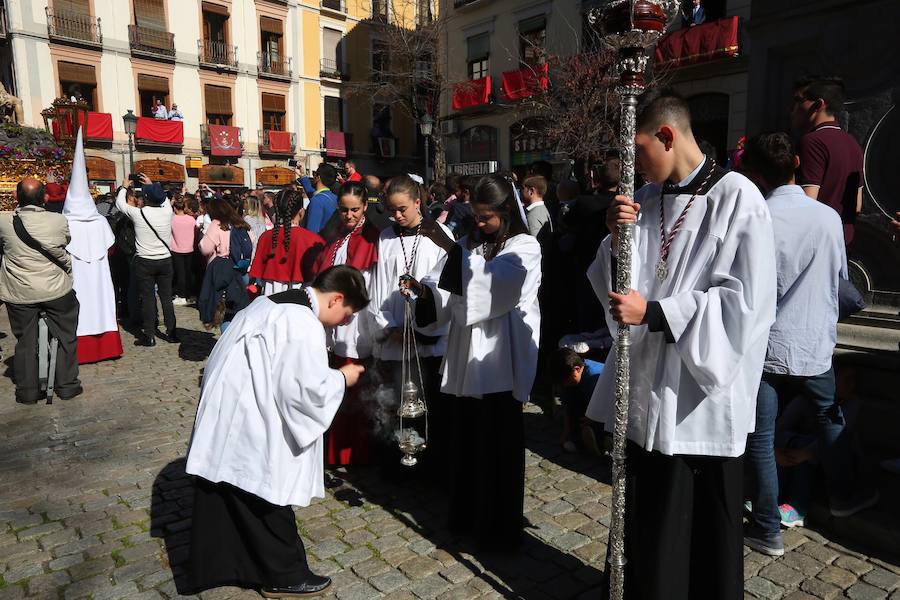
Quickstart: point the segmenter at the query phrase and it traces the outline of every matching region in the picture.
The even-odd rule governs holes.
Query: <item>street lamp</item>
[[[424,173],[424,177],[425,185],[427,186],[429,182],[428,172],[429,166],[429,140],[432,130],[434,121],[430,113],[426,111],[422,118],[420,125],[421,134],[423,135],[424,139],[425,168]]]
[[[134,136],[136,132],[138,117],[134,114],[132,109],[128,109],[126,114],[122,117],[123,119],[125,131],[127,133],[129,141],[129,153],[130,169],[129,174],[133,174],[134,168]]]

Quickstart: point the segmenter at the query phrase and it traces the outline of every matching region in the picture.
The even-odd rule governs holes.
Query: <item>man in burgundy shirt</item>
[[[803,133],[799,146],[800,163],[796,179],[807,195],[832,207],[840,214],[844,227],[845,244],[850,245],[854,235],[854,225],[862,204],[863,152],[856,140],[842,129],[836,119],[836,113],[843,108],[845,93],[842,80],[834,77],[808,77],[795,82],[793,95],[792,124],[796,130]]]

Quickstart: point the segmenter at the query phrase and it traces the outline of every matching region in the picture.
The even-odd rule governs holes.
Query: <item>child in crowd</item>
[[[174,198],[172,205],[175,214],[172,219],[172,238],[171,248],[173,263],[175,296],[173,300],[173,305],[180,306],[187,305],[189,297],[193,296],[194,275],[193,266],[195,245],[197,241],[197,229],[196,220],[186,213],[187,203],[184,196],[179,194]]]
[[[601,452],[597,441],[597,431],[602,432],[602,426],[586,419],[585,413],[598,380],[605,364],[584,358],[571,349],[566,347],[557,349],[551,360],[550,366],[554,384],[562,387],[563,391],[561,397],[564,410],[562,444],[565,451],[574,452],[580,448],[591,452],[599,456]],[[577,432],[581,433],[580,439]]]

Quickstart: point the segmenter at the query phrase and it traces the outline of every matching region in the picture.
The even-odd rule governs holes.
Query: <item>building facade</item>
[[[414,126],[398,114],[390,131],[394,152],[383,152],[371,140],[374,109],[370,99],[346,94],[349,85],[370,77],[372,46],[388,19],[388,0],[62,0],[26,1],[6,0],[3,9],[5,31],[0,48],[0,77],[7,89],[22,100],[26,125],[44,127],[41,111],[59,96],[83,98],[89,104],[88,130],[90,178],[103,188],[122,181],[130,170],[128,138],[122,116],[130,110],[139,117],[135,136],[134,167],[172,182],[184,181],[191,189],[201,182],[216,186],[278,186],[293,179],[287,169],[290,158],[309,171],[325,160],[337,163],[352,156],[365,172],[392,173],[416,161],[417,138]],[[155,104],[160,103],[171,113],[176,104],[184,120],[156,120]],[[423,3],[410,0],[392,0],[418,8]]]

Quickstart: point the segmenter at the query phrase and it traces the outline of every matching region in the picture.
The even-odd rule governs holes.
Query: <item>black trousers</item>
[[[191,537],[190,584],[194,592],[227,585],[250,588],[291,586],[303,582],[310,574],[304,547],[296,527],[294,512],[290,506],[277,506],[227,483],[213,483],[197,476],[195,482]]]
[[[65,295],[52,301],[33,304],[19,304],[7,303],[7,310],[12,332],[16,339],[13,373],[16,385],[16,399],[22,402],[32,402],[38,400],[40,396],[38,365],[38,324],[40,311],[44,311],[48,318],[48,325],[51,335],[58,339],[57,360],[55,374],[55,390],[62,397],[72,394],[80,387],[77,353],[77,327],[79,311],[79,303],[73,290]]]
[[[179,253],[173,252],[172,257],[174,273],[174,292],[176,296],[187,299],[192,295],[192,290],[194,278],[194,271],[193,267],[194,259],[194,253]]]
[[[743,531],[742,527],[743,457],[729,458],[679,455],[667,456],[657,452],[649,452],[628,441],[625,534],[626,569],[625,574],[626,599],[631,600],[743,600]]]
[[[449,528],[456,534],[472,533],[479,545],[488,549],[513,550],[522,543],[524,503],[524,479],[525,463],[523,406],[510,392],[485,395],[482,399],[449,396],[452,414],[451,453],[452,487],[449,520]]]
[[[134,261],[133,266],[142,304],[142,327],[144,334],[151,337],[155,336],[157,315],[154,288],[156,288],[162,307],[166,332],[174,332],[176,325],[176,319],[172,299],[172,291],[173,269],[171,257],[156,260],[137,257]]]

